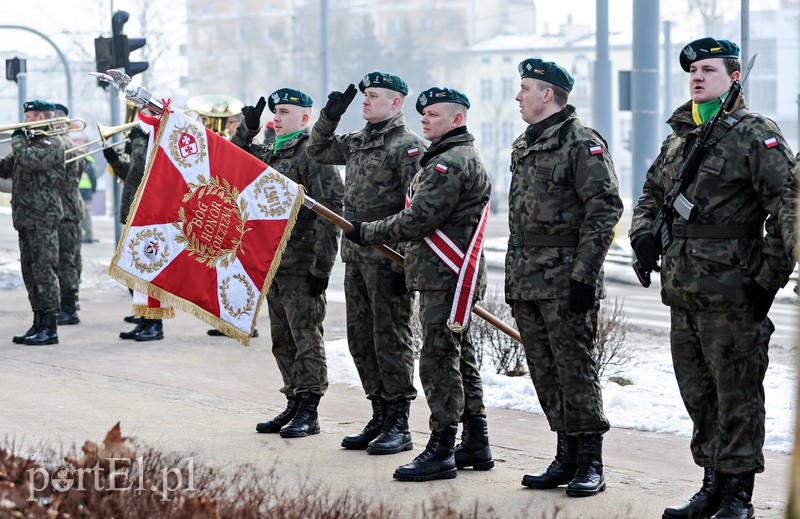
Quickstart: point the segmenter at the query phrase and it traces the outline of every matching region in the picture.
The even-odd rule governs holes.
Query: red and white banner
[[[181,112],[166,109],[161,119],[139,115],[143,123],[152,127],[146,169],[109,271],[112,277],[152,298],[190,313],[246,345],[250,339],[263,298],[277,269],[303,199],[302,187]]]

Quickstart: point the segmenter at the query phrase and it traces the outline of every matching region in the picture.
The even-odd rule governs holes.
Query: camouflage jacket
[[[349,220],[376,221],[396,213],[403,209],[405,196],[412,179],[419,169],[419,161],[425,149],[423,142],[416,134],[407,128],[402,114],[397,114],[381,130],[371,131],[371,125],[367,124],[362,130],[343,135],[334,135],[338,123],[322,115],[312,129],[307,149],[309,156],[321,163],[346,165],[344,200],[344,217]],[[359,247],[348,240],[342,240],[342,258],[344,262],[355,261],[371,263],[389,263],[388,258],[371,248]],[[389,243],[390,247],[403,251],[396,243]]]
[[[795,173],[788,178],[780,204],[779,209],[779,217],[784,241],[787,254],[796,261],[800,261],[800,250],[798,250],[797,236],[798,228],[797,212],[798,198],[798,183],[800,183],[800,152],[795,157],[796,166]]]
[[[127,158],[120,158],[110,164],[115,175],[124,182],[120,204],[120,223],[125,224],[134,199],[139,186],[143,178],[147,159],[148,135],[140,131],[132,131],[130,139],[131,145],[131,151]]]
[[[605,297],[602,266],[614,236],[614,231],[623,211],[615,169],[605,141],[595,130],[586,126],[577,118],[571,105],[567,105],[554,124],[546,128],[530,143],[527,132],[516,139],[512,146],[511,166],[512,176],[509,194],[509,226],[511,234],[506,257],[506,297],[512,300],[563,299],[568,297],[570,279],[597,287],[598,297]]]
[[[64,144],[61,137],[40,136],[29,139],[24,135],[17,134],[12,137],[12,152],[0,160],[0,178],[12,178],[12,218],[15,229],[29,229],[39,226],[55,228],[61,220],[64,214],[59,189],[65,176],[65,163]]]
[[[252,139],[259,132],[248,129],[245,124],[240,124],[231,140],[235,144],[305,188],[306,192],[317,202],[341,216],[342,210],[343,184],[337,168],[331,165],[321,165],[309,158],[306,152],[310,130],[306,130],[284,143],[277,152],[274,152],[274,142],[267,145],[253,144]],[[329,276],[336,258],[339,235],[339,227],[304,206],[298,214],[297,219],[280,264],[278,275],[298,275],[303,276],[310,271],[315,277],[324,278]]]
[[[439,228],[463,249],[467,249],[478,222],[491,194],[491,186],[489,177],[474,145],[474,137],[468,133],[448,136],[434,145],[425,153],[421,162],[423,167],[413,180],[411,206],[394,215],[377,222],[361,224],[361,236],[366,243],[375,244],[408,241],[405,257],[406,282],[410,290],[452,290],[456,285],[457,275],[440,260],[423,240]],[[483,298],[486,284],[486,266],[484,258],[481,254],[478,287],[475,300]]]
[[[61,197],[64,215],[62,220],[74,222],[80,222],[83,218],[83,199],[78,188],[81,177],[88,164],[86,159],[82,158],[65,164],[65,175],[59,189]],[[75,147],[68,139],[62,139],[65,144],[65,155],[67,159],[78,154],[66,155],[66,151]]]
[[[686,197],[698,208],[698,215],[692,223],[699,226],[715,225],[724,226],[748,224],[759,228],[765,223],[766,235],[761,238],[688,238],[674,235],[674,242],[662,257],[661,276],[662,284],[661,299],[666,305],[702,309],[712,308],[723,311],[742,307],[747,301],[744,287],[754,281],[766,289],[776,291],[786,284],[794,263],[786,252],[778,217],[778,207],[788,180],[794,173],[795,161],[777,125],[767,117],[749,111],[742,102],[732,116],[739,121],[723,134],[709,150],[684,192]],[[647,172],[641,196],[635,209],[630,234],[631,240],[648,231],[669,190],[686,154],[701,130],[692,120],[691,102],[687,102],[676,110],[668,121],[673,131],[662,144],[659,155]],[[674,224],[687,224],[685,220],[678,215]]]

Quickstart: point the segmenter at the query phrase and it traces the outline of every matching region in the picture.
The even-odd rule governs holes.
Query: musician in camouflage
[[[126,224],[137,191],[144,177],[147,158],[148,135],[138,126],[131,129],[128,134],[128,142],[125,147],[125,155],[121,157],[113,147],[104,148],[103,153],[117,179],[124,183],[120,201],[120,223]],[[119,337],[124,340],[134,340],[138,342],[146,342],[164,339],[163,319],[152,319],[141,317],[129,316],[125,318],[126,322],[135,322],[136,326],[132,330],[120,332]],[[141,111],[147,114],[146,108]]]
[[[300,211],[278,268],[267,295],[273,352],[283,380],[281,391],[288,398],[287,408],[275,418],[257,424],[257,431],[263,433],[279,433],[283,437],[302,437],[320,432],[316,407],[328,386],[326,360],[323,339],[323,322],[326,311],[325,291],[337,254],[339,231],[335,225],[304,206]],[[336,166],[319,164],[306,155],[312,110],[312,99],[303,91],[282,87],[269,96],[269,109],[274,115],[276,140],[266,145],[254,144],[252,139],[260,132],[260,119],[266,102],[263,96],[256,105],[243,107],[244,124],[239,125],[231,141],[302,186],[315,201],[340,215],[342,210],[343,183]]]
[[[410,401],[417,396],[413,383],[414,355],[410,326],[413,297],[408,291],[402,271],[387,258],[371,248],[361,248],[343,240],[341,251],[345,267],[345,286],[348,345],[367,397],[371,402],[373,415],[366,427],[358,433],[344,437],[342,446],[349,449],[366,449],[369,454],[392,454],[413,448],[410,433],[399,430],[396,423],[409,413]],[[422,140],[406,126],[402,106],[409,89],[402,79],[392,74],[373,72],[364,77],[359,86],[363,94],[362,113],[367,123],[363,129],[349,134],[335,134],[339,120],[357,93],[352,83],[345,92],[332,92],[311,132],[307,153],[320,163],[346,165],[344,201],[345,217],[350,220],[375,221],[399,212],[404,206],[404,198],[425,149]],[[402,247],[393,241],[390,246],[402,251]]]
[[[786,250],[778,216],[779,202],[795,169],[795,160],[776,123],[748,109],[743,98],[725,119],[721,131],[713,136],[711,145],[683,193],[697,207],[697,215],[691,222],[676,214],[672,227],[674,242],[662,254],[650,227],[687,153],[705,124],[720,110],[720,99],[740,76],[739,48],[734,42],[706,37],[684,46],[679,59],[689,78],[691,100],[677,108],[668,121],[673,131],[663,142],[659,154],[647,173],[642,193],[635,208],[630,235],[638,262],[652,271],[660,258],[662,303],[670,307],[672,357],[679,389],[693,424],[691,450],[695,463],[705,469],[701,490],[684,505],[666,508],[664,518],[708,517],[753,517],[752,493],[755,473],[764,471],[763,445],[765,432],[764,378],[768,363],[768,343],[774,327],[767,314],[777,291],[786,284],[794,264]],[[796,197],[796,183],[792,193],[785,196]]]
[[[592,355],[600,300],[605,297],[602,266],[622,212],[618,182],[612,160],[603,137],[579,119],[568,100],[574,81],[567,71],[555,63],[532,58],[519,63],[521,86],[516,98],[520,106],[522,118],[530,126],[513,142],[511,162],[512,177],[509,195],[509,227],[511,232],[506,259],[505,292],[522,338],[531,378],[550,427],[557,435],[556,457],[544,473],[525,475],[521,484],[534,489],[551,488],[566,484],[569,496],[591,496],[605,489],[602,459],[602,436],[610,427],[602,408],[602,396],[595,362]]]
[[[425,137],[432,143],[420,162],[422,168],[412,182],[410,205],[397,214],[372,223],[353,222],[354,230],[345,235],[359,245],[406,242],[405,271],[408,288],[420,292],[419,314],[423,332],[423,344],[419,362],[420,377],[431,414],[429,422],[431,436],[425,450],[409,464],[397,468],[393,477],[405,481],[423,481],[454,478],[458,468],[469,466],[488,471],[494,464],[489,447],[481,380],[469,329],[455,331],[447,325],[456,294],[471,291],[423,239],[438,230],[447,235],[463,252],[467,251],[489,200],[491,189],[489,177],[474,145],[474,137],[466,130],[468,100],[465,95],[454,89],[433,87],[421,93],[416,108],[423,116],[421,120]],[[485,262],[481,253],[478,262],[474,297],[467,305],[468,309],[484,294],[486,282]],[[465,434],[459,461],[455,456],[455,439],[458,421],[463,416],[477,418],[465,421]]]
[[[12,135],[12,152],[0,160],[0,178],[12,178],[12,220],[19,237],[21,270],[33,315],[33,326],[21,335],[13,337],[13,343],[33,345],[58,344],[57,326],[60,298],[58,275],[58,226],[64,214],[59,188],[65,176],[65,164],[64,145],[61,137],[57,135],[34,134],[24,129],[16,129]],[[52,103],[39,100],[24,102],[25,122],[43,121],[52,118],[54,107]],[[31,129],[40,132],[48,128],[38,127]]]
[[[82,234],[81,225],[83,217],[83,199],[78,188],[81,176],[88,163],[84,157],[66,164],[66,174],[60,186],[60,192],[64,214],[58,228],[59,242],[59,252],[58,272],[61,295],[58,325],[69,325],[78,324],[80,320],[76,310],[82,264],[81,254]],[[65,147],[65,157],[69,159],[80,154],[68,152],[74,145],[68,135],[62,136]],[[55,103],[54,117],[68,117],[69,111],[67,107],[59,103]]]

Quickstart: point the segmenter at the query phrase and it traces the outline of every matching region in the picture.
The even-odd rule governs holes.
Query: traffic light
[[[109,70],[114,68],[113,57],[113,46],[111,38],[101,37],[95,38],[96,68],[97,72],[105,73]],[[108,85],[108,83],[97,78],[97,85],[105,89]]]
[[[148,62],[142,61],[131,62],[129,53],[141,48],[146,44],[146,38],[130,38],[123,33],[123,27],[130,17],[127,11],[116,11],[112,17],[112,36],[113,60],[114,68],[123,69],[127,75],[131,77],[146,70],[149,66]]]

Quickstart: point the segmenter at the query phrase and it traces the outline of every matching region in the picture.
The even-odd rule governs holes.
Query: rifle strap
[[[720,140],[725,133],[739,122],[740,118],[736,117],[732,114],[720,119],[719,123],[714,129],[710,137],[709,142],[710,144],[714,144]]]

